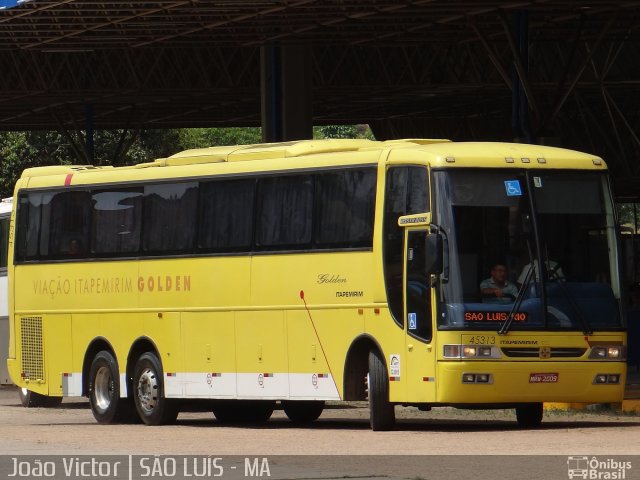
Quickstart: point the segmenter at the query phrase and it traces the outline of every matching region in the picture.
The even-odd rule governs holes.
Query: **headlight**
[[[596,346],[592,347],[589,356],[590,359],[608,360],[622,360],[626,358],[626,348],[621,345],[612,345],[608,346]]]
[[[609,347],[607,350],[607,354],[608,358],[621,358],[621,348],[617,346],[613,346],[615,347]]]
[[[463,349],[463,357],[467,358],[476,356],[477,349],[473,346],[464,346]]]
[[[445,358],[460,358],[460,345],[445,345],[443,350],[443,354]]]
[[[620,384],[621,376],[620,374],[596,374],[593,383],[602,385],[603,384]]]
[[[443,354],[444,358],[453,359],[491,359],[500,358],[501,355],[497,347],[493,346],[460,345],[456,344],[451,344],[449,345],[444,345],[443,350]]]
[[[492,347],[478,347],[478,349],[477,356],[482,357],[491,357],[492,355],[492,351],[493,351]]]
[[[493,384],[493,378],[491,374],[487,373],[462,373],[462,384]]]

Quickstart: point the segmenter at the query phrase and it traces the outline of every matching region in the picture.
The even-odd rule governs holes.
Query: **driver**
[[[507,270],[505,265],[501,264],[495,264],[491,271],[491,277],[484,280],[480,283],[480,291],[483,298],[483,302],[490,303],[504,304],[513,302],[518,292],[518,287],[507,279]]]

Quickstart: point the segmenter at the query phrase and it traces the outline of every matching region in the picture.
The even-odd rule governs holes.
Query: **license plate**
[[[556,383],[559,377],[558,373],[531,373],[529,379],[529,383]]]

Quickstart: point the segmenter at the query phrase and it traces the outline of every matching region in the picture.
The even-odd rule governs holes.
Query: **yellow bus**
[[[5,198],[0,200],[0,358],[3,359],[0,365],[0,385],[12,385],[5,360],[8,356],[9,334],[8,280],[7,275],[8,253],[8,245],[10,218],[12,210],[12,198]],[[41,395],[30,391],[26,388],[19,388],[19,395],[22,405],[26,407],[57,407],[63,398],[57,397]]]
[[[543,402],[617,402],[623,397],[626,349],[615,216],[605,162],[596,156],[552,147],[499,143],[456,143],[443,140],[314,140],[189,150],[164,159],[129,167],[51,166],[26,170],[16,185],[9,246],[10,343],[8,367],[15,384],[43,396],[88,396],[95,419],[102,424],[137,419],[152,425],[174,422],[181,407],[197,402],[222,422],[267,421],[278,403],[293,422],[317,420],[327,401],[368,399],[373,430],[393,429],[396,406],[483,408],[514,408],[520,426],[537,426],[543,418]],[[480,286],[497,266],[516,291],[483,295]]]

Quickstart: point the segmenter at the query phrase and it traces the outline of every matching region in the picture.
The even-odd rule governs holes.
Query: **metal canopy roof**
[[[306,42],[310,44],[359,45],[421,45],[434,42],[440,44],[478,42],[478,38],[469,24],[475,20],[481,23],[488,37],[505,36],[498,13],[526,9],[532,14],[531,29],[541,39],[567,41],[575,35],[576,22],[583,16],[599,20],[585,23],[584,37],[597,36],[612,13],[617,12],[621,18],[607,35],[625,37],[633,32],[640,8],[637,1],[598,0],[585,2],[548,0],[492,2],[480,0],[257,0],[170,0],[158,1],[26,0],[15,10],[7,11],[0,20],[3,26],[0,34],[2,50],[68,51],[155,48],[249,47],[276,41]]]
[[[314,124],[369,122],[381,137],[401,136],[446,137],[457,139],[512,139],[512,87],[519,71],[531,115],[532,133],[570,147],[602,154],[619,177],[640,177],[640,2],[627,0],[561,1],[549,0],[492,2],[480,0],[175,0],[157,1],[27,0],[12,8],[0,10],[0,126],[1,130],[83,128],[86,113],[93,115],[96,128],[150,128],[260,125],[260,46],[273,43],[307,45],[312,61]],[[520,60],[513,17],[514,11],[528,12],[528,64]]]

